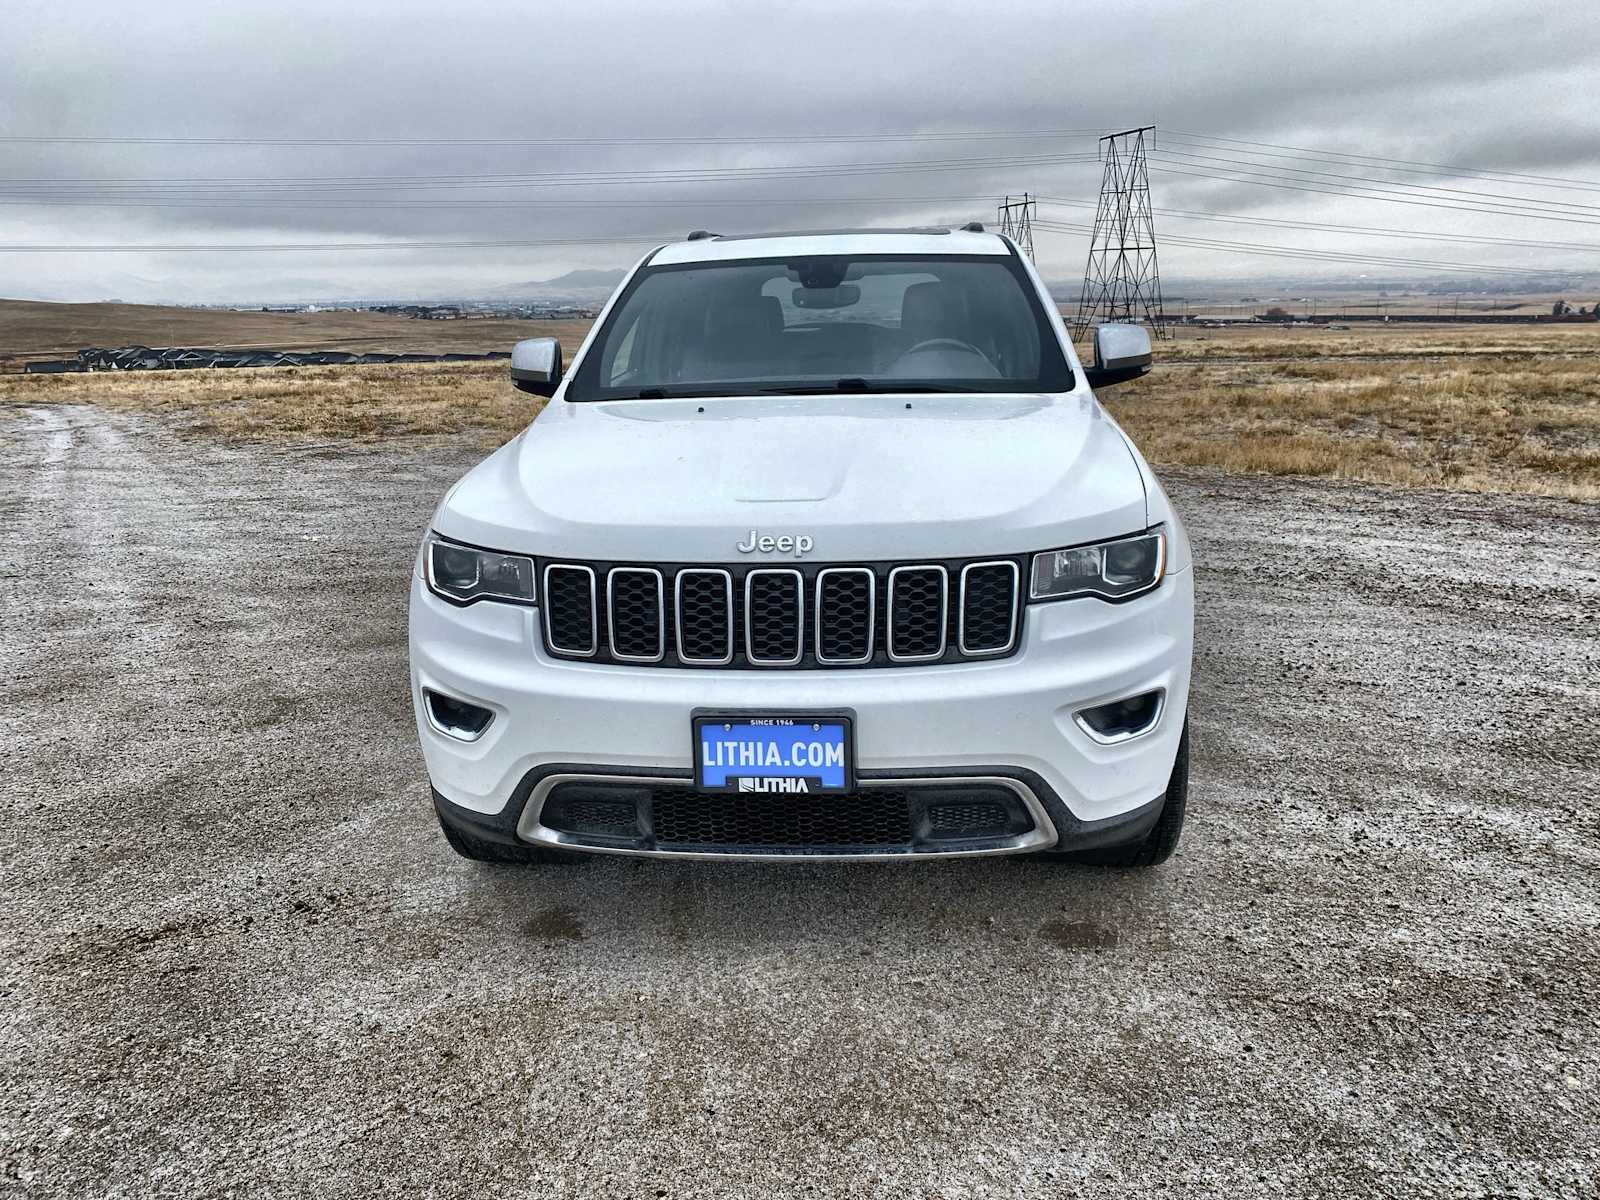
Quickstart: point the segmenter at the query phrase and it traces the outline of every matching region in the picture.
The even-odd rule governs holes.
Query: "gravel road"
[[[454,859],[434,828],[405,687],[405,588],[414,546],[437,495],[482,452],[463,440],[426,447],[244,446],[185,440],[157,419],[64,407],[0,411],[5,552],[0,559],[0,737],[7,836],[0,848],[0,1195],[349,1197],[1594,1196],[1600,1193],[1600,561],[1600,506],[1177,473],[1169,479],[1202,561],[1190,829],[1177,859],[1142,875],[1012,861],[886,866],[589,863],[517,873]]]

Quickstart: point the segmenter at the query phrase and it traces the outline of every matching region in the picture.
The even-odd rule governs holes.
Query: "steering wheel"
[[[925,340],[913,345],[901,353],[900,358],[930,350],[941,349],[952,349],[981,357],[985,357],[980,350],[970,344],[955,338],[939,337]]]

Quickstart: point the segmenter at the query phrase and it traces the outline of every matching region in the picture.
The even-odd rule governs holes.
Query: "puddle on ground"
[[[1119,936],[1116,930],[1085,921],[1066,920],[1057,918],[1046,922],[1040,927],[1040,935],[1064,950],[1085,950],[1113,948],[1118,944]]]
[[[582,940],[585,936],[585,929],[574,908],[562,905],[544,908],[529,917],[522,927],[523,934],[530,938],[549,942]]]

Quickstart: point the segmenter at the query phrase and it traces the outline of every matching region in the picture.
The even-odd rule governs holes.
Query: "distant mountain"
[[[506,285],[491,289],[487,296],[496,299],[589,299],[602,298],[613,290],[627,273],[621,269],[576,269],[553,278]]]

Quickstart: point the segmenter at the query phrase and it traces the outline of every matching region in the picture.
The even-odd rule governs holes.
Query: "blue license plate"
[[[847,792],[854,789],[853,750],[849,716],[803,714],[788,716],[697,716],[693,719],[695,782],[700,791],[811,794]]]

